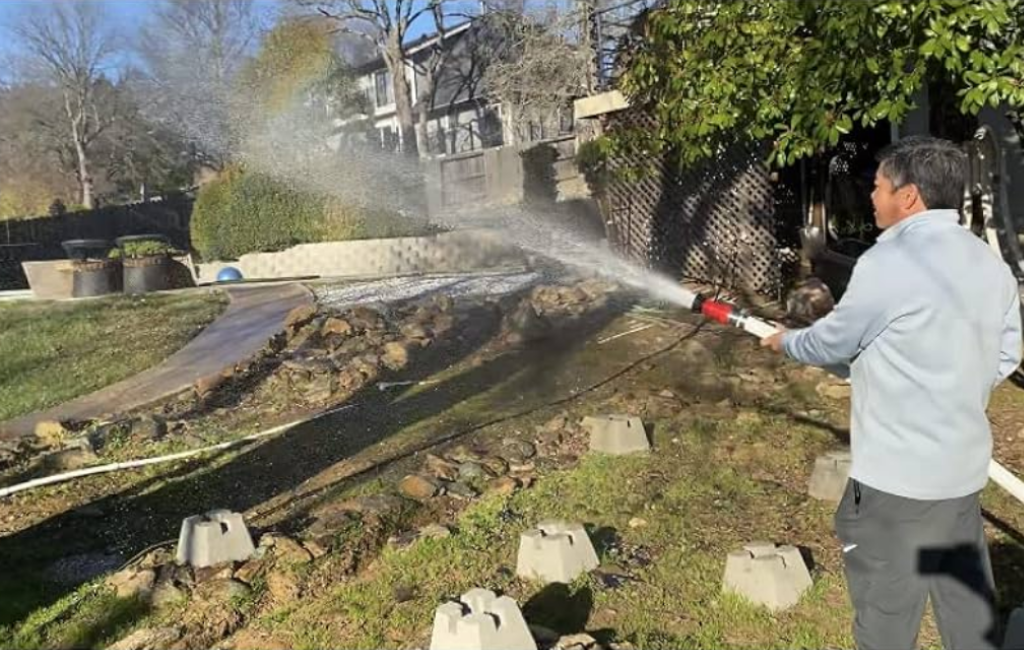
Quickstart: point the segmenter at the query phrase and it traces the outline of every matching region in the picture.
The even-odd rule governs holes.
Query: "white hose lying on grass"
[[[238,439],[198,449],[144,459],[120,462],[86,468],[35,479],[0,489],[0,499],[23,491],[87,476],[142,467],[150,465],[180,460],[214,451],[226,449],[283,432],[302,424],[345,410],[358,406],[358,404],[351,404],[329,410]]]
[[[1001,487],[1020,502],[1024,503],[1024,482],[999,463],[993,459],[990,461],[989,472],[989,476],[992,481]]]

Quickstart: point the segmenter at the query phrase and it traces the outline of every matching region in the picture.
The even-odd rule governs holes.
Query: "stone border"
[[[317,278],[361,278],[440,273],[454,273],[525,266],[525,255],[492,234],[480,231],[460,231],[431,236],[301,244],[280,252],[245,254],[236,262],[213,262],[196,264],[193,268],[196,284],[215,282],[218,271],[230,266],[239,269],[246,280]]]

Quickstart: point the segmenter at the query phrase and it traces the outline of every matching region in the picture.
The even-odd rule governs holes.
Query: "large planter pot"
[[[171,288],[170,258],[166,255],[157,255],[140,258],[125,259],[123,263],[124,292],[128,294],[138,294],[164,290]]]
[[[121,266],[118,262],[111,260],[84,260],[73,262],[73,286],[72,295],[77,298],[101,296],[119,292],[121,288]]]

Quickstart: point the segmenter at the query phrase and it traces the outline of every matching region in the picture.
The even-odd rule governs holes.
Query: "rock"
[[[789,294],[786,301],[787,309],[787,316],[805,325],[809,325],[826,315],[834,309],[835,305],[834,297],[828,287],[822,280],[812,277],[802,283]]]
[[[285,565],[290,565],[306,563],[313,559],[308,550],[304,548],[300,543],[290,538],[284,536],[272,534],[266,534],[260,540],[260,546],[268,547],[273,557],[276,561]]]
[[[89,466],[99,460],[98,456],[90,449],[78,448],[74,448],[53,453],[44,457],[44,465],[49,469],[56,471],[67,471],[74,470]]]
[[[536,312],[533,304],[527,301],[523,301],[506,317],[504,325],[507,340],[514,343],[535,341],[545,337],[550,330],[550,323]]]
[[[500,476],[509,472],[510,463],[506,459],[499,457],[487,457],[480,460],[479,462],[483,467],[485,472],[493,476]]]
[[[659,392],[657,396],[667,399],[674,399],[677,397],[673,391],[666,389]]]
[[[419,501],[424,501],[437,495],[440,491],[440,486],[437,481],[431,478],[413,474],[415,475],[409,475],[402,479],[398,486],[399,491],[404,495],[412,499]]]
[[[302,545],[311,555],[315,559],[322,557],[328,553],[329,549],[325,547],[316,540],[307,540],[302,543]]]
[[[317,309],[315,305],[301,305],[291,310],[285,318],[284,327],[294,332],[307,324],[315,317]]]
[[[359,306],[352,309],[345,316],[354,329],[362,331],[367,331],[383,329],[385,325],[384,320],[380,313],[373,309],[363,306]]]
[[[434,477],[449,481],[455,481],[459,474],[459,466],[436,455],[427,453],[425,457],[423,466],[425,471]]]
[[[489,491],[501,495],[511,495],[518,489],[520,485],[519,481],[515,478],[505,476],[493,480],[489,483],[488,488]]]
[[[436,307],[443,313],[451,313],[454,308],[454,301],[451,296],[444,294],[438,294],[433,297],[433,301]]]
[[[539,645],[546,646],[554,645],[560,639],[560,634],[549,628],[540,625],[528,624],[529,630],[532,635]]]
[[[200,378],[195,382],[193,387],[196,395],[201,399],[205,398],[212,394],[218,388],[224,383],[225,378],[221,373],[216,373]]]
[[[527,458],[519,451],[514,449],[504,449],[499,452],[502,460],[506,462],[509,468],[516,466],[521,466],[527,462]]]
[[[47,446],[59,446],[66,439],[74,433],[61,422],[52,420],[45,420],[36,423],[34,430],[34,437]]]
[[[547,432],[561,432],[569,428],[569,419],[564,413],[553,418],[543,425],[543,430]]]
[[[202,567],[193,569],[194,578],[197,583],[202,583],[217,580],[231,579],[233,572],[233,566],[229,564],[214,565],[216,566]]]
[[[397,603],[403,603],[416,599],[416,590],[415,586],[400,584],[395,586],[392,593],[394,601]]]
[[[486,472],[483,466],[479,463],[475,461],[467,461],[460,464],[458,468],[459,477],[462,479],[472,479],[484,477]]]
[[[835,400],[841,400],[850,399],[852,392],[852,387],[847,384],[837,384],[830,381],[825,381],[818,384],[816,388],[816,392],[823,397]]]
[[[139,568],[146,569],[151,569],[168,564],[174,560],[174,555],[173,551],[167,548],[161,548],[150,552],[142,557],[138,564]]]
[[[195,595],[198,600],[203,601],[224,603],[234,600],[248,597],[252,593],[252,589],[241,581],[230,578],[220,578],[199,584],[195,590]]]
[[[238,580],[250,585],[262,573],[266,566],[265,561],[260,559],[253,559],[246,562],[234,572],[233,577]]]
[[[453,316],[446,314],[442,314],[435,317],[433,321],[434,336],[438,336],[450,330],[454,325],[454,320]]]
[[[470,449],[463,445],[459,445],[451,449],[445,454],[447,458],[457,463],[461,463],[469,461],[476,461],[478,462],[484,458],[484,455]]]
[[[575,647],[590,648],[597,644],[597,640],[585,633],[580,633],[571,635],[563,636],[556,642],[556,647],[562,649],[567,649]]]
[[[416,531],[404,531],[390,536],[387,541],[388,545],[396,548],[403,549],[407,548],[413,544],[418,539],[419,535]]]
[[[341,318],[333,317],[329,317],[324,323],[321,329],[321,336],[327,337],[332,335],[342,337],[346,337],[352,334],[354,330],[353,326],[347,321]]]
[[[333,376],[329,375],[319,375],[313,377],[304,387],[302,393],[302,399],[309,404],[318,404],[329,401],[335,391],[335,381]]]
[[[754,411],[741,411],[736,417],[736,423],[741,426],[757,426],[763,423],[763,419],[760,414]]]
[[[424,341],[429,339],[430,335],[424,326],[418,323],[407,323],[401,326],[400,331],[403,337],[412,340]]]
[[[683,357],[683,362],[697,370],[704,370],[714,363],[715,358],[713,354],[704,344],[699,341],[691,339],[681,346],[678,353]]]
[[[362,388],[367,382],[367,377],[356,369],[352,368],[347,368],[338,374],[337,379],[337,388],[342,391],[354,392]]]
[[[187,594],[171,580],[163,580],[154,587],[150,600],[151,605],[156,608],[164,607],[176,604],[183,601],[187,598]]]
[[[142,440],[158,440],[164,437],[167,432],[167,426],[165,421],[160,417],[152,415],[144,415],[131,421],[131,433],[132,437]]]
[[[136,596],[147,597],[152,591],[156,578],[156,572],[148,569],[140,571],[133,568],[128,568],[107,578],[106,583],[109,587],[116,589],[117,598],[130,598]]]
[[[446,538],[451,536],[451,530],[446,526],[435,524],[430,524],[419,529],[418,533],[420,537],[436,539]]]
[[[382,518],[390,517],[400,511],[404,506],[403,501],[397,496],[386,494],[376,494],[356,497],[331,508],[344,513],[359,513],[365,517]]]
[[[479,493],[474,489],[461,481],[452,483],[445,486],[447,494],[459,499],[470,500],[478,497]]]
[[[108,647],[107,650],[163,650],[181,638],[182,634],[181,628],[175,627],[162,627],[160,628],[143,628],[135,631],[131,634]]]
[[[564,432],[561,430],[554,430],[542,429],[538,436],[538,442],[549,447],[556,447],[562,443],[564,436]]]
[[[281,604],[289,603],[298,599],[301,593],[301,589],[296,578],[291,572],[285,571],[272,571],[266,575],[266,583],[267,591],[274,602]]]
[[[406,344],[397,342],[391,342],[384,345],[384,353],[382,359],[383,364],[392,371],[396,371],[401,369],[408,365],[409,359],[409,352]]]
[[[534,457],[536,454],[536,447],[530,442],[517,438],[505,438],[502,442],[503,451],[510,452],[514,452],[518,458],[527,459]],[[506,456],[502,456],[507,460],[511,462]]]

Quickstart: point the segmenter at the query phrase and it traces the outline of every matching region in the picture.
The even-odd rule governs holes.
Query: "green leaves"
[[[695,162],[711,154],[723,143],[748,138],[773,140],[772,163],[786,165],[833,145],[852,130],[855,121],[866,127],[883,120],[902,121],[912,106],[912,96],[932,74],[942,74],[958,85],[962,111],[972,112],[1003,102],[1020,107],[1024,98],[1024,0],[820,0],[797,2],[789,0],[672,0],[649,16],[645,34],[622,81],[623,90],[638,104],[649,106],[662,126],[659,133],[630,134],[632,145],[653,151],[652,141],[678,152],[681,160]]]

